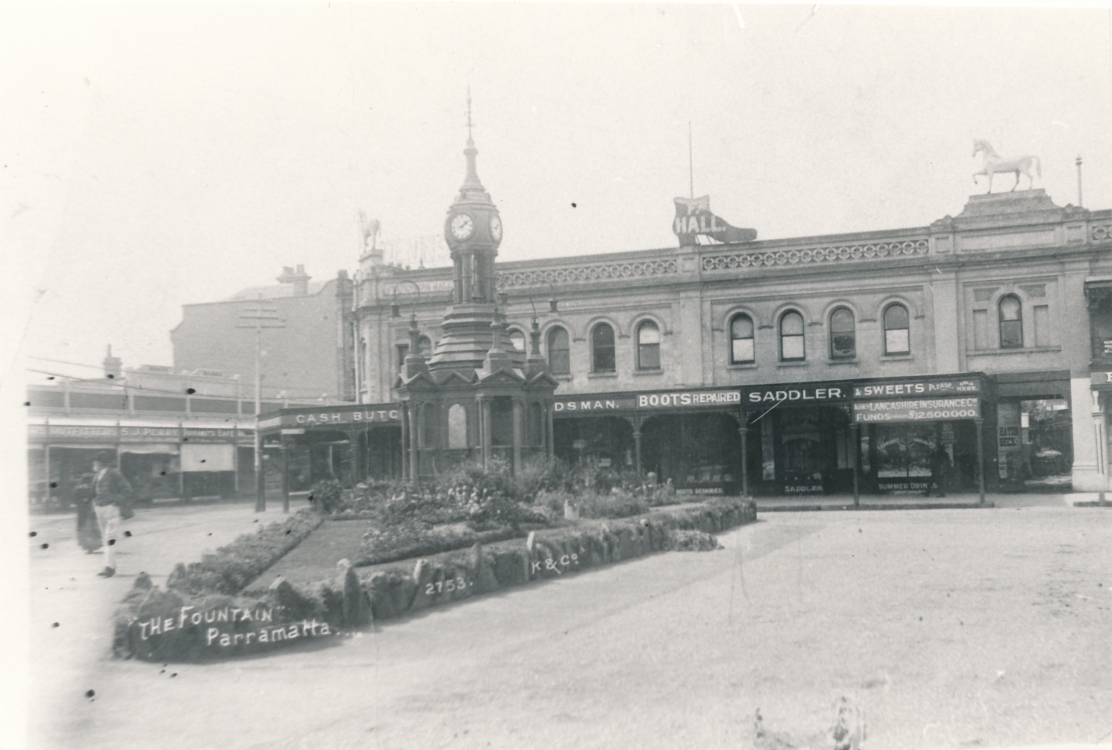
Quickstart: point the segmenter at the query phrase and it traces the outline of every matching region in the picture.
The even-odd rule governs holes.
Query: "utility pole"
[[[254,465],[256,485],[256,512],[266,511],[265,485],[262,467],[262,439],[259,419],[261,412],[261,358],[262,354],[261,337],[263,328],[285,328],[285,322],[279,317],[277,308],[271,305],[264,306],[261,292],[256,306],[245,307],[239,316],[242,321],[254,321],[237,324],[237,328],[255,328],[255,412]]]

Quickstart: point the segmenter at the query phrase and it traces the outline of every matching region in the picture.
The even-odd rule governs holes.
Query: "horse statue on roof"
[[[1026,155],[1015,157],[1001,158],[987,141],[980,139],[974,139],[974,147],[973,154],[974,158],[980,152],[983,156],[983,166],[982,170],[973,174],[975,184],[978,176],[988,176],[988,194],[992,189],[992,178],[995,173],[1006,173],[1010,172],[1015,174],[1015,184],[1012,189],[1013,192],[1018,186],[1021,173],[1028,177],[1030,190],[1033,185],[1033,179],[1030,171],[1033,164],[1037,175],[1041,178],[1041,169],[1039,157],[1032,155]]]
[[[364,243],[364,246],[367,251],[375,251],[380,232],[380,223],[378,219],[369,219],[364,211],[360,209],[359,214],[360,228]]]

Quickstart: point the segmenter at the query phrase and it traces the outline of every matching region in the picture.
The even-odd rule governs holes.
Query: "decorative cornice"
[[[929,241],[926,237],[912,240],[812,247],[761,251],[735,252],[702,257],[702,270],[707,272],[726,271],[749,268],[793,266],[818,263],[849,262],[891,258],[926,256],[929,251]]]
[[[497,285],[499,289],[530,287],[547,283],[580,283],[603,282],[619,279],[673,275],[678,273],[678,265],[675,259],[599,263],[560,268],[541,269],[534,271],[502,271],[497,274]]]

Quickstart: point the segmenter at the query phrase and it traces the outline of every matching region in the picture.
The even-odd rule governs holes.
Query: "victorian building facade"
[[[952,462],[954,490],[1003,489],[1041,475],[1065,476],[1075,489],[1102,489],[1108,484],[1106,409],[1098,365],[1112,360],[1105,333],[1090,335],[1090,309],[1112,309],[1112,212],[1057,205],[1041,190],[972,196],[957,215],[909,229],[660,249],[498,264],[494,283],[507,337],[523,360],[536,318],[541,350],[557,386],[552,407],[552,450],[564,459],[671,481],[680,492],[774,494],[923,491],[929,480],[931,455],[941,448]],[[444,350],[446,307],[459,297],[460,269],[398,271],[368,252],[354,281],[352,318],[356,395],[364,410],[398,404],[407,354]],[[395,302],[410,311],[417,328],[390,314]]]

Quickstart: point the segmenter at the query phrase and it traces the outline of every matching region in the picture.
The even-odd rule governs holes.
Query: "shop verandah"
[[[1000,417],[995,380],[981,372],[960,375],[762,385],[753,386],[557,396],[553,405],[552,440],[554,454],[566,462],[626,479],[670,484],[678,495],[730,495],[798,497],[840,495],[911,495],[929,492],[972,493],[1010,489],[1015,460],[1007,452],[1013,414],[1006,405]],[[261,419],[268,492],[303,492],[322,479],[336,479],[348,487],[369,479],[405,478],[409,443],[403,427],[403,408],[399,403],[282,409]],[[1056,420],[1068,419],[1068,409],[1059,409]]]
[[[892,495],[948,492],[965,493],[1008,488],[1008,473],[1000,469],[997,409],[993,380],[979,372],[959,375],[784,384],[722,388],[603,394],[556,398],[555,455],[569,462],[671,484],[678,494],[702,495],[801,496],[843,494]]]

